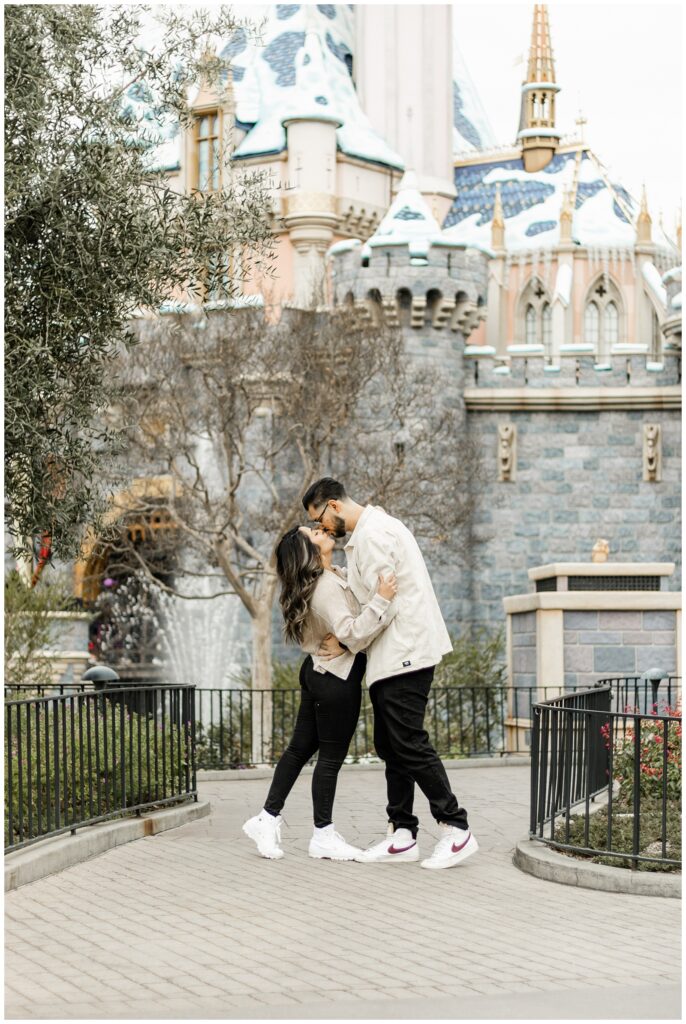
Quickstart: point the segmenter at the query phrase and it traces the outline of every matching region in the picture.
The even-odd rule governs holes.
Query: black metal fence
[[[197,767],[219,769],[242,767],[251,764],[275,764],[288,743],[295,723],[301,692],[297,689],[255,691],[246,689],[221,690],[197,688],[196,693],[197,745]],[[559,694],[559,688],[454,686],[450,687],[432,687],[429,696],[425,724],[433,745],[442,757],[492,756],[507,753],[529,753],[531,707],[534,702],[547,694]],[[375,755],[373,739],[373,712],[367,689],[363,687],[360,718],[350,746],[348,761],[358,762]]]
[[[643,676],[632,676],[630,677],[609,677],[598,680],[597,686],[610,686],[612,693],[612,710],[619,711],[633,710],[645,714],[652,714],[675,706],[681,698],[681,676],[668,676],[653,680]]]
[[[287,745],[295,723],[300,695],[299,689],[265,690],[195,688],[195,707],[197,726],[197,767],[217,769],[236,768],[252,764],[275,764]],[[460,685],[451,687],[433,687],[429,696],[426,724],[433,744],[442,757],[482,756],[530,752],[533,703],[560,694],[559,687],[483,687]],[[614,677],[598,682],[611,690],[611,711],[638,710],[644,714],[671,706],[680,698],[680,678],[668,677],[659,682],[640,677]],[[358,762],[375,755],[373,740],[373,714],[367,689],[363,688],[360,719],[350,747],[349,760]],[[92,683],[77,682],[43,687],[6,687],[5,696],[70,694],[92,692]],[[141,690],[156,689],[147,684]]]
[[[680,680],[672,677],[668,703],[653,699],[652,686],[645,694],[642,680],[615,679],[600,686],[538,703],[533,709],[530,836],[555,848],[627,867],[649,869],[668,869],[680,866],[681,764],[681,715],[678,706]],[[639,710],[648,701],[653,713]],[[611,702],[619,705],[624,710],[611,710]]]
[[[195,701],[193,686],[122,686],[112,689],[75,692],[5,701],[5,852],[17,850],[39,840],[119,816],[197,798],[196,765],[194,753]]]

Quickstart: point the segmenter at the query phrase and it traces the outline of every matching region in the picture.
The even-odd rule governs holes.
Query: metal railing
[[[457,686],[432,686],[427,707],[426,724],[432,743],[442,757],[490,756],[508,753],[529,754],[532,726],[532,706],[538,701],[560,696],[560,687]],[[196,687],[197,763],[198,768],[227,769],[256,764],[275,764],[288,743],[295,723],[300,697],[299,688],[277,690],[213,689]],[[612,710],[623,711],[628,707],[645,712],[651,711],[656,693],[658,708],[676,701],[680,694],[680,680],[676,677],[663,678],[659,684],[640,677],[615,677],[599,682],[611,688]],[[367,689],[363,686],[360,718],[350,746],[349,761],[357,762],[375,755],[373,740],[373,713]],[[76,682],[36,687],[26,684],[5,688],[6,697],[16,697],[29,692],[40,695],[92,692],[93,683]]]
[[[555,848],[598,859],[604,862],[635,868],[644,863],[664,868],[680,866],[681,715],[673,704],[646,714],[639,709],[643,701],[642,685],[630,695],[637,699],[633,707],[625,702],[623,711],[611,710],[611,701],[621,702],[627,697],[626,679],[620,679],[621,686],[604,685],[534,704],[531,752],[531,802],[530,837]],[[672,700],[677,697],[675,684],[671,690]]]
[[[21,849],[39,840],[127,814],[197,798],[195,751],[195,702],[193,686],[120,686],[110,689],[5,701],[5,852]]]
[[[231,689],[225,690],[196,688],[197,762],[199,768],[225,769],[242,767],[252,764],[275,764],[290,741],[300,701],[300,689],[268,690]],[[535,701],[549,694],[559,694],[559,688],[462,686],[446,687],[433,686],[429,694],[425,724],[432,743],[441,757],[489,756],[510,753],[528,754],[531,710]],[[373,711],[367,688],[363,687],[359,721],[350,745],[348,761],[357,762],[375,756],[373,737]]]
[[[82,681],[67,683],[27,683],[5,684],[4,691],[5,699],[19,699],[21,694],[33,697],[55,696],[69,694],[91,692],[95,689],[92,682],[83,682]]]
[[[610,686],[612,693],[612,709],[617,711],[634,710],[644,714],[651,714],[667,707],[674,707],[681,697],[681,676],[668,676],[652,680],[644,676],[631,676],[629,677],[609,677],[598,680],[597,686]]]

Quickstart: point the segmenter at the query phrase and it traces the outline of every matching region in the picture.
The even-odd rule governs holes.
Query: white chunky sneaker
[[[361,853],[360,849],[347,843],[341,835],[335,831],[333,824],[320,828],[315,827],[309,846],[309,856],[314,858],[347,861],[355,861]]]
[[[258,815],[246,821],[242,827],[244,833],[256,843],[259,854],[267,859],[280,859],[285,855],[279,844],[281,840],[280,827],[283,820],[281,816],[273,816],[263,809]]]
[[[419,850],[417,842],[408,830],[403,830],[402,835],[392,833],[379,843],[361,852],[357,859],[363,863],[390,862],[416,862],[419,858]]]
[[[449,826],[443,826],[445,833],[439,840],[431,856],[423,861],[420,866],[429,869],[440,869],[454,867],[478,851],[478,844],[471,831]]]

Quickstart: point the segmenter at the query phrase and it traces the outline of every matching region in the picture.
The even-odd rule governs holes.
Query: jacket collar
[[[360,516],[358,522],[344,548],[346,550],[355,545],[355,534],[368,519],[373,512],[378,510],[383,511],[380,506],[372,506],[371,504],[367,504]]]
[[[335,581],[341,588],[346,589],[348,588],[348,584],[346,580],[340,575],[336,571],[332,571],[325,569],[324,573],[327,579],[331,579]]]

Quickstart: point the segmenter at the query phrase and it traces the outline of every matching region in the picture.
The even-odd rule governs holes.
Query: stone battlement
[[[556,366],[550,365],[543,353],[516,352],[526,346],[512,346],[516,351],[506,357],[495,354],[492,348],[467,345],[464,352],[465,366],[465,382],[468,387],[507,389],[518,387],[554,389],[584,388],[609,389],[623,388],[630,394],[634,388],[668,388],[675,392],[680,384],[680,353],[666,350],[660,363],[653,362],[647,353],[615,354],[600,364],[593,354],[562,353]]]
[[[488,255],[474,248],[431,245],[423,249],[409,245],[357,245],[343,249],[333,248],[331,253],[333,296],[335,305],[352,305],[363,316],[392,327],[409,327],[418,329],[427,326],[461,332],[466,338],[485,317]]]

